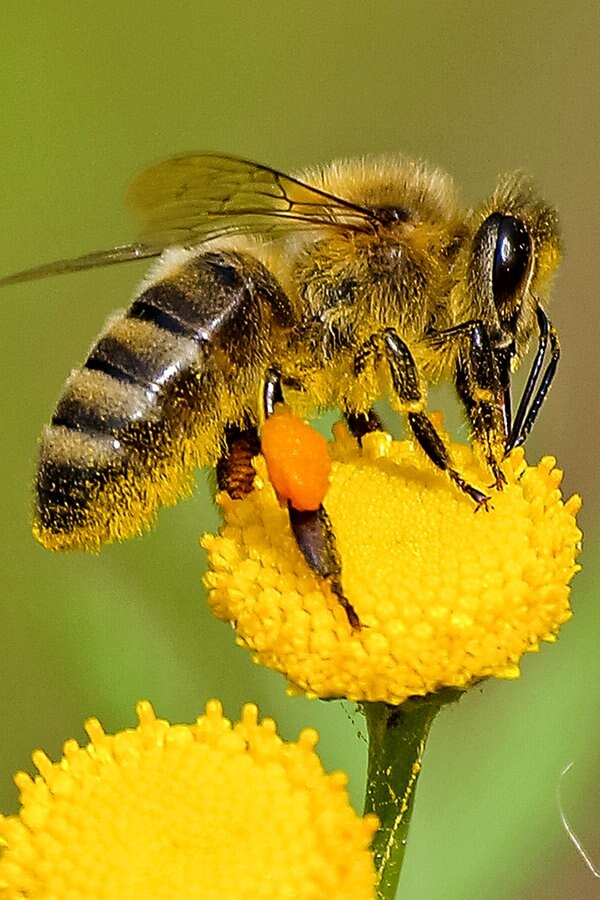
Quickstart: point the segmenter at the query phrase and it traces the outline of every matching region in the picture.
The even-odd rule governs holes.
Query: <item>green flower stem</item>
[[[366,719],[369,741],[365,812],[373,812],[379,817],[380,827],[373,841],[375,864],[379,876],[378,889],[378,900],[391,900],[395,898],[406,846],[413,807],[413,802],[427,737],[432,723],[441,706],[458,698],[460,692],[443,691],[423,698],[412,700],[398,707],[379,702],[362,703],[361,707]]]

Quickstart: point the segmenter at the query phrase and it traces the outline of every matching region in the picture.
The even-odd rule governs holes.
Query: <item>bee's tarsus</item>
[[[341,583],[341,564],[330,519],[322,505],[316,510],[300,511],[288,503],[289,520],[295,539],[308,564],[315,574],[330,584],[331,589],[344,609],[352,629],[360,629],[360,621],[354,608],[345,596]]]
[[[492,471],[495,477],[493,483],[489,487],[490,490],[502,491],[506,485],[507,481],[506,477],[500,468],[496,466],[492,466]]]
[[[474,500],[478,509],[482,506],[487,507],[489,496],[465,480],[452,466],[448,452],[441,438],[437,432],[433,424],[425,413],[408,413],[409,423],[418,442],[431,461],[441,470],[446,472],[456,486]]]
[[[467,482],[466,482],[455,470],[451,469],[447,471],[452,480],[460,490],[467,494],[475,503],[475,512],[479,511],[483,507],[488,512],[490,508],[489,505],[491,498],[489,495]]]
[[[484,509],[486,512],[490,512],[492,508],[490,504],[492,499],[487,495],[481,493],[480,499],[476,501],[476,504],[474,509],[474,513],[478,513],[480,509]]]
[[[328,581],[332,590],[346,614],[349,623],[352,629],[356,631],[362,630],[365,626],[361,622],[354,608],[343,593],[343,589],[337,577],[333,577]]]

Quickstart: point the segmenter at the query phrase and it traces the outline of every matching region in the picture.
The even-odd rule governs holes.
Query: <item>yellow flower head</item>
[[[447,687],[462,689],[485,677],[517,678],[523,653],[538,650],[541,641],[553,641],[561,625],[571,617],[568,585],[575,571],[581,535],[574,520],[581,503],[576,495],[563,503],[559,489],[562,474],[548,456],[536,468],[526,465],[522,449],[515,450],[503,466],[508,485],[493,493],[491,509],[474,512],[474,503],[433,467],[412,441],[397,442],[381,432],[365,436],[361,452],[343,425],[336,426],[330,486],[325,501],[341,558],[343,589],[364,627],[354,630],[333,593],[313,575],[291,535],[286,509],[279,505],[259,457],[254,491],[242,500],[219,497],[226,521],[219,536],[203,536],[212,570],[205,577],[211,605],[219,618],[235,623],[240,643],[252,650],[255,660],[285,674],[294,689],[318,697],[344,697],[359,701],[383,701],[394,704]],[[456,467],[469,482],[484,487],[491,479],[469,446],[449,445]]]
[[[148,702],[138,704],[139,727],[107,736],[95,718],[85,726],[92,743],[81,749],[74,740],[65,743],[63,759],[54,765],[41,750],[32,757],[40,773],[34,780],[22,772],[16,778],[23,804],[18,816],[0,817],[0,895],[7,900],[19,898],[184,898],[370,898],[374,896],[374,866],[368,847],[377,823],[373,815],[360,819],[349,807],[344,773],[325,774],[314,749],[318,736],[312,728],[303,731],[297,743],[284,743],[269,718],[258,724],[256,706],[245,706],[242,721],[234,726],[223,717],[220,703],[212,701],[194,725],[172,725],[157,718]]]

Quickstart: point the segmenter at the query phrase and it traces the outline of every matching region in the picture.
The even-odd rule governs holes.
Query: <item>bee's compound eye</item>
[[[531,239],[523,222],[517,218],[496,213],[489,220],[496,217],[497,225],[497,238],[493,257],[492,280],[492,287],[494,299],[498,306],[516,294],[520,288],[529,269],[531,257]]]

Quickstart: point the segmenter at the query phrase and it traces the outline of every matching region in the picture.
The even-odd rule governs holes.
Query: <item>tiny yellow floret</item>
[[[581,503],[577,495],[564,502],[559,489],[562,474],[548,456],[536,466],[527,466],[522,449],[515,449],[502,466],[507,482],[503,490],[492,490],[490,509],[475,511],[473,502],[433,467],[413,441],[394,441],[384,432],[365,435],[362,451],[340,423],[331,448],[333,466],[325,504],[341,555],[343,591],[357,613],[363,628],[353,629],[335,595],[309,569],[291,534],[286,510],[280,507],[259,457],[254,491],[242,500],[219,497],[226,522],[217,536],[203,536],[211,569],[205,577],[215,615],[236,625],[239,642],[251,650],[256,661],[284,673],[294,693],[398,704],[445,687],[463,689],[486,677],[516,678],[523,653],[538,650],[542,641],[554,641],[561,625],[571,617],[569,584],[576,570],[581,537],[575,518]],[[469,482],[486,489],[491,477],[470,446],[448,443],[456,467]]]
[[[33,779],[23,772],[16,775],[22,806],[18,816],[0,816],[0,896],[6,900],[50,898],[76,900],[171,898],[308,898],[318,900],[324,897],[360,900],[375,897],[375,871],[369,846],[378,823],[375,816],[358,817],[350,807],[344,773],[325,774],[314,749],[319,735],[307,728],[296,742],[285,743],[277,734],[275,723],[268,718],[259,723],[256,706],[244,706],[242,721],[234,726],[224,717],[218,701],[209,702],[204,715],[191,725],[174,725],[157,718],[149,702],[138,704],[139,727],[109,736],[94,718],[85,725],[91,743],[81,749],[75,741],[65,743],[63,760],[54,764],[39,750],[33,756],[39,775]]]

